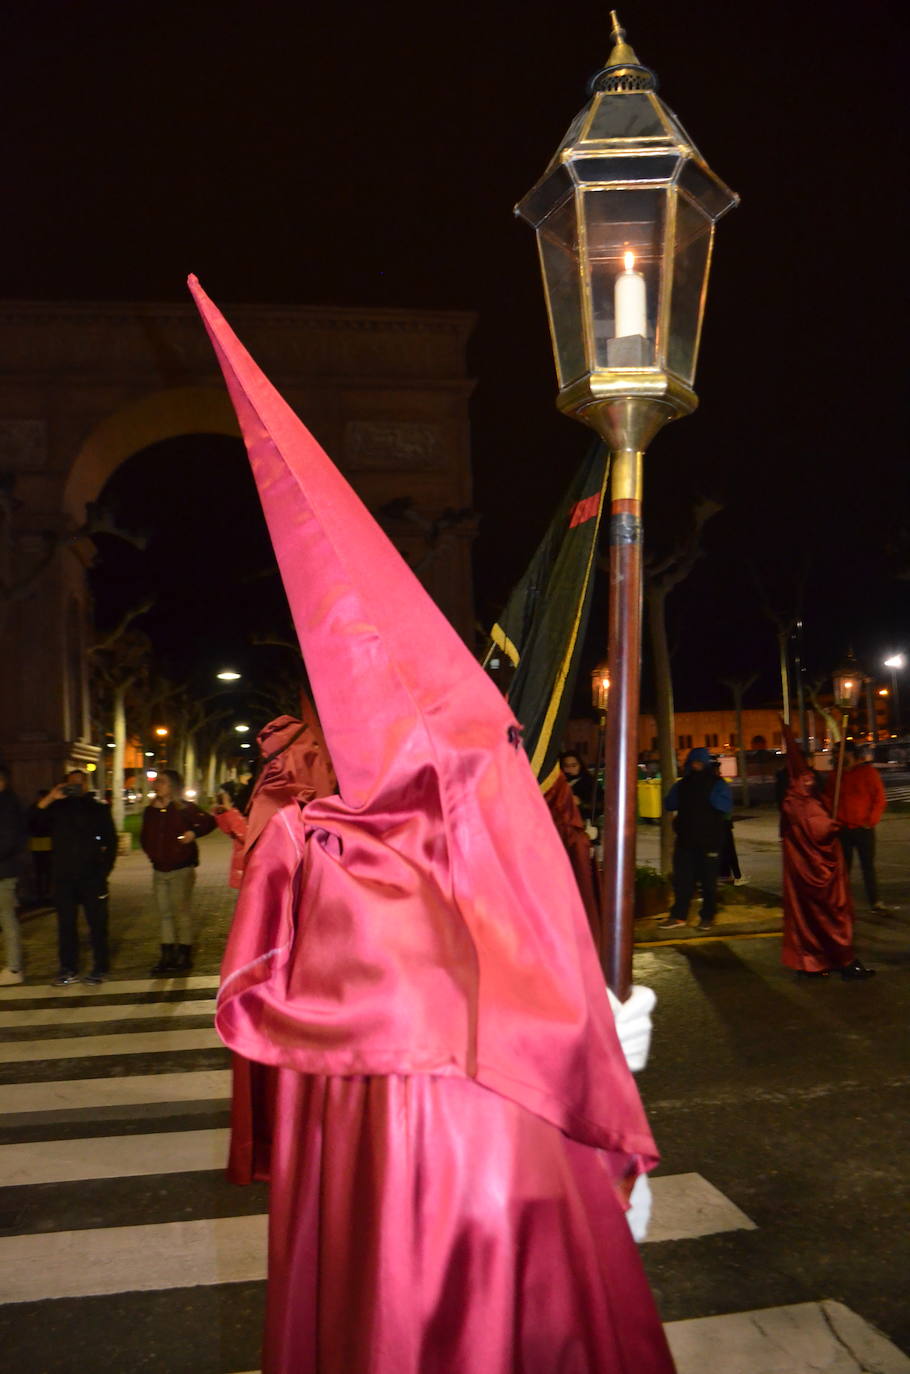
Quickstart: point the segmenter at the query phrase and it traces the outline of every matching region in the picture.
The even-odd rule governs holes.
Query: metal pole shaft
[[[620,450],[614,454],[611,479],[609,625],[610,706],[606,727],[604,784],[604,830],[602,892],[603,965],[610,988],[622,1002],[629,996],[631,981],[636,825],[636,796],[642,605],[642,451]]]

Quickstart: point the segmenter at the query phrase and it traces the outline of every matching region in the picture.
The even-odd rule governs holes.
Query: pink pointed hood
[[[189,283],[216,352],[240,421],[341,794],[286,807],[254,849],[225,960],[216,1024],[227,1043],[247,1057],[317,1074],[462,1073],[551,1121],[573,1137],[608,1149],[617,1174],[656,1163],[656,1151],[616,1036],[606,991],[571,868],[520,743],[519,727],[504,700],[332,463],[236,338],[192,276]]]

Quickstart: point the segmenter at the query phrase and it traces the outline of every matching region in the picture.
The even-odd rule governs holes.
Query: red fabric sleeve
[[[880,775],[873,765],[869,765],[868,784],[870,795],[870,826],[875,827],[880,820],[886,805],[886,793]]]

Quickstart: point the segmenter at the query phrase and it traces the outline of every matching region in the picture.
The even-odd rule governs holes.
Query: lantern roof
[[[676,183],[714,222],[738,203],[738,196],[714,174],[676,116],[656,93],[657,80],[653,72],[641,63],[619,23],[616,11],[611,11],[613,46],[606,66],[589,82],[590,99],[573,121],[540,180],[516,207],[516,212],[536,226],[578,186],[667,186]]]

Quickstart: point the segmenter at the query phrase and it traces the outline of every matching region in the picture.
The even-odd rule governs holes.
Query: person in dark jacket
[[[172,973],[188,973],[192,966],[193,926],[192,899],[199,856],[196,839],[215,830],[216,820],[193,803],[183,798],[183,777],[174,770],[162,770],[153,783],[154,801],[144,810],[140,842],[153,867],[153,894],[160,921],[161,947],[159,960],[151,970],[151,976],[160,977]]]
[[[60,969],[52,985],[65,986],[79,982],[78,908],[82,905],[89,928],[93,968],[83,981],[89,984],[100,984],[109,970],[108,937],[108,878],[117,856],[116,836],[109,809],[87,792],[87,775],[81,770],[72,770],[38,802],[37,811],[46,811],[52,843],[52,869],[53,901],[57,912],[59,961]]]
[[[0,917],[5,945],[6,966],[0,973],[0,987],[24,983],[23,960],[20,928],[16,910],[16,889],[26,842],[26,835],[23,811],[18,798],[11,788],[9,769],[0,764]]]
[[[732,806],[732,794],[729,787],[712,766],[711,756],[707,748],[696,748],[690,751],[684,766],[683,777],[674,784],[664,801],[664,811],[675,813],[674,828],[676,835],[673,860],[674,903],[667,919],[657,929],[666,930],[685,926],[696,885],[701,887],[702,904],[698,929],[704,931],[712,930],[716,909],[716,890],[720,853],[725,843]]]

